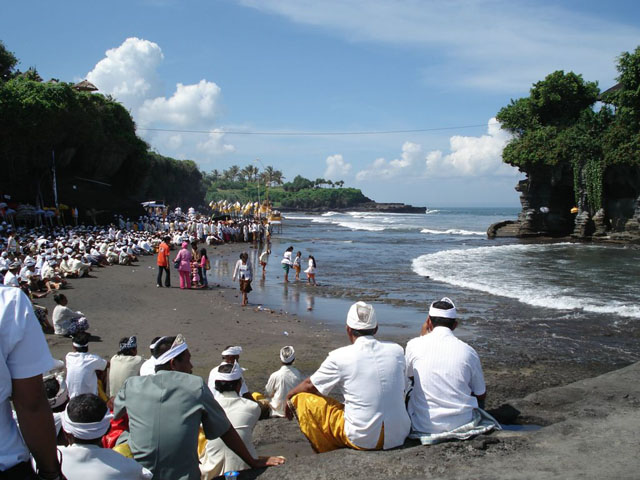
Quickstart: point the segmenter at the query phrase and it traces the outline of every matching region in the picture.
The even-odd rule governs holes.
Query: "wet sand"
[[[284,468],[243,474],[247,478],[337,478],[346,475],[357,478],[390,478],[399,475],[405,478],[422,478],[427,475],[439,478],[547,478],[557,476],[572,478],[597,471],[595,458],[589,457],[580,447],[581,443],[603,442],[604,437],[594,440],[588,438],[586,426],[602,412],[620,416],[618,423],[627,430],[640,421],[626,418],[629,405],[640,402],[640,369],[633,365],[622,383],[619,372],[612,372],[607,380],[589,380],[617,386],[618,394],[608,394],[592,386],[563,386],[621,367],[613,364],[557,361],[522,352],[514,356],[512,347],[494,348],[493,354],[483,360],[488,392],[487,408],[492,410],[507,402],[521,412],[517,422],[552,425],[534,433],[503,432],[469,442],[453,443],[432,447],[409,446],[389,452],[365,453],[344,450],[315,456],[294,423],[279,418],[259,422],[254,435],[259,454],[284,454],[290,461]],[[206,379],[211,368],[220,363],[220,352],[228,345],[243,345],[241,361],[250,390],[262,390],[270,373],[279,367],[278,350],[285,345],[293,345],[297,352],[296,366],[305,374],[313,373],[330,350],[348,343],[342,322],[346,311],[338,318],[340,312],[317,301],[312,315],[289,314],[280,310],[260,309],[256,302],[241,308],[238,288],[231,281],[231,272],[208,290],[179,290],[177,270],[172,271],[172,288],[156,288],[155,257],[143,257],[136,267],[115,266],[93,270],[92,278],[71,280],[71,288],[65,290],[70,308],[84,312],[91,325],[90,331],[97,339],[90,344],[90,351],[108,358],[116,352],[119,338],[137,334],[140,354],[148,358],[148,345],[154,336],[184,333],[189,344],[195,373]],[[418,332],[422,318],[417,318],[416,324],[385,331],[382,326],[378,338],[393,340],[403,345]],[[210,258],[232,265],[246,245],[231,244],[208,249]],[[62,359],[71,348],[70,339],[47,335],[53,356]],[[624,475],[639,465],[635,455],[616,466],[619,478],[633,478]],[[268,278],[275,295],[280,295],[284,287],[281,281]],[[37,302],[53,311],[54,303],[50,296]],[[535,462],[531,460],[535,454],[547,455],[547,461]],[[637,450],[639,434],[635,433],[628,440]],[[583,442],[571,442],[573,432],[578,432]],[[280,268],[272,255],[268,269]],[[623,453],[627,447],[625,443],[618,448]],[[289,285],[289,289],[309,287]],[[565,453],[554,453],[556,447]]]

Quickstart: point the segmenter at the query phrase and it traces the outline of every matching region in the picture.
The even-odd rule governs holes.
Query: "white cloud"
[[[219,131],[209,132],[207,139],[198,143],[196,147],[200,151],[206,154],[212,155],[216,155],[224,153],[230,153],[235,152],[236,149],[234,145],[224,143],[224,134]]]
[[[218,100],[220,93],[220,89],[215,83],[202,80],[197,84],[189,85],[177,84],[175,93],[169,98],[161,97],[145,100],[138,112],[138,120],[141,125],[167,125],[172,127],[185,128],[196,127],[213,121],[216,116]]]
[[[488,121],[488,134],[478,137],[457,135],[450,138],[450,153],[446,154],[439,150],[430,151],[426,157],[426,165],[427,175],[435,176],[461,175],[465,176],[494,175],[516,175],[519,170],[502,163],[502,151],[504,147],[511,138],[510,134],[501,128],[497,120],[493,118]]]
[[[488,121],[487,134],[478,137],[455,135],[449,139],[450,149],[449,153],[444,153],[440,150],[432,150],[425,155],[422,145],[407,141],[403,144],[400,157],[389,161],[383,158],[376,159],[370,166],[356,174],[356,179],[360,181],[371,179],[399,179],[403,180],[420,179],[431,177],[497,176],[516,176],[519,170],[502,163],[502,151],[504,147],[511,138],[510,134],[501,128],[497,120],[493,118]]]
[[[406,141],[402,146],[402,151],[400,157],[389,161],[383,158],[378,158],[369,167],[356,173],[356,180],[360,181],[373,178],[388,179],[395,178],[403,176],[407,178],[414,176],[423,174],[424,167],[422,146],[418,144]]]
[[[326,161],[327,167],[323,176],[328,179],[335,180],[340,180],[351,172],[352,164],[345,162],[341,154],[335,154],[327,157]]]
[[[631,23],[616,23],[597,14],[548,2],[515,2],[508,0],[460,2],[456,1],[442,2],[419,0],[323,0],[237,0],[240,4],[266,12],[281,15],[297,23],[319,27],[355,42],[381,43],[409,48],[426,53],[431,60],[422,67],[425,81],[441,85],[444,77],[450,85],[495,90],[507,88],[522,92],[528,90],[532,84],[556,69],[573,70],[583,74],[586,79],[597,80],[604,85],[612,83],[615,76],[614,58],[622,52],[634,47],[640,37],[640,27]],[[438,53],[429,56],[429,48]]]
[[[87,74],[87,79],[98,87],[101,93],[110,94],[130,108],[138,107],[145,99],[158,94],[160,90],[160,83],[157,73],[157,69],[164,59],[163,53],[157,44],[147,40],[132,37],[126,39],[119,47],[107,50],[105,57],[97,63],[93,70]]]
[[[154,146],[160,153],[180,158],[189,158],[205,160],[208,156],[234,152],[235,146],[224,143],[224,135],[216,125],[216,121],[219,115],[221,90],[216,83],[203,79],[199,83],[187,85],[178,83],[174,92],[169,96],[162,96],[157,69],[165,58],[161,49],[156,43],[146,40],[133,37],[125,40],[119,47],[108,50],[105,57],[97,63],[93,70],[86,77],[98,87],[101,93],[109,94],[129,108],[139,128],[139,134]],[[211,131],[205,140],[188,133],[148,131],[144,128]]]

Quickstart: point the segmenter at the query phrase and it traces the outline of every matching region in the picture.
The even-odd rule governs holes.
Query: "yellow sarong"
[[[361,450],[367,450],[353,444],[348,438],[344,431],[344,405],[332,398],[308,393],[299,393],[290,399],[295,408],[301,430],[308,440],[316,453],[322,453],[345,447]],[[378,442],[374,450],[382,450],[384,442],[384,426],[383,424]]]

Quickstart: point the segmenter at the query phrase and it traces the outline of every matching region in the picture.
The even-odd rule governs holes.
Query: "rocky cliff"
[[[607,167],[603,175],[602,194],[602,207],[595,211],[590,210],[585,200],[587,187],[585,171],[579,171],[575,178],[573,170],[570,166],[553,166],[541,165],[526,171],[527,178],[519,182],[515,189],[519,192],[522,209],[516,221],[499,222],[490,226],[487,233],[490,238],[499,237],[558,237],[571,236],[578,239],[598,239],[621,242],[640,243],[640,166],[626,165],[614,165]],[[574,193],[577,186],[578,192]]]

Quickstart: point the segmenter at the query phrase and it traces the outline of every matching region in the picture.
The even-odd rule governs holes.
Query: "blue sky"
[[[5,2],[0,20],[0,38],[21,61],[20,69],[36,66],[42,77],[69,80],[91,79],[103,93],[110,93],[131,110],[141,135],[161,154],[196,160],[204,171],[260,162],[282,170],[289,180],[296,175],[341,179],[379,201],[397,201],[430,206],[519,206],[514,187],[521,174],[500,162],[500,151],[509,138],[491,119],[510,99],[526,95],[531,85],[556,69],[573,70],[607,88],[615,83],[615,59],[621,52],[633,50],[640,42],[640,2],[530,1],[322,0],[140,0],[97,2],[66,1],[62,2]],[[317,132],[390,131],[432,129],[427,132],[337,136],[237,135],[223,132]],[[216,132],[212,134],[152,131],[148,128]]]

